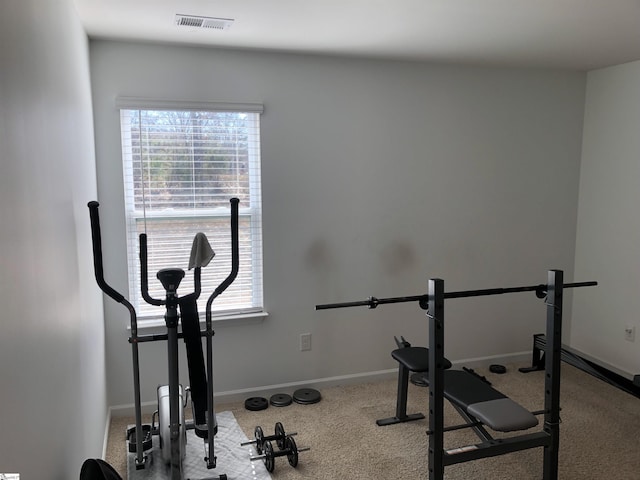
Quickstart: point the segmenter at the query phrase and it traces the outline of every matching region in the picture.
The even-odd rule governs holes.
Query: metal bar
[[[546,292],[549,285],[541,284],[521,287],[498,288],[453,292],[445,293],[445,298],[459,298],[505,294],[531,291],[540,292]],[[577,288],[597,285],[597,282],[593,281],[586,282],[580,282],[564,284],[562,288]]]
[[[444,474],[444,414],[444,281],[440,279],[430,279],[428,283],[428,295],[429,299],[427,316],[429,320],[429,370],[428,374],[429,382],[429,430],[434,433],[429,436],[429,448],[428,457],[429,480],[444,480]]]
[[[430,297],[427,293],[422,295],[384,298],[369,297],[369,299],[362,301],[316,305],[314,309],[319,310],[350,307],[361,306],[367,306],[372,309],[383,304],[402,303],[419,301],[423,303],[428,302]],[[533,291],[543,296],[546,294],[547,285],[542,284],[528,286],[472,290],[451,292],[444,292],[444,299],[486,296]],[[593,286],[597,285],[596,281],[570,283],[563,285],[563,288],[575,288]]]
[[[560,411],[560,394],[562,318],[563,312],[563,272],[559,270],[549,270],[548,275],[547,316],[546,334],[547,342],[545,349],[546,360],[545,365],[545,404],[544,431],[550,436],[551,442],[544,447],[543,480],[556,480],[558,476],[558,466]]]
[[[206,318],[206,358],[207,380],[207,452],[205,460],[207,468],[211,469],[216,467],[217,460],[215,454],[214,437],[216,433],[214,424],[215,420],[214,407],[213,403],[214,399],[213,378],[213,347],[212,343],[214,332],[212,328],[212,322],[210,312],[210,306],[208,304]]]
[[[168,339],[168,334],[155,334],[138,336],[134,337],[133,334],[129,339],[129,343],[145,343],[157,341],[163,341]],[[177,338],[180,339],[184,338],[184,334],[181,332],[177,332]],[[202,331],[200,334],[201,337],[206,337],[207,335],[206,331]]]
[[[547,449],[551,442],[549,434],[545,432],[538,432],[531,434],[505,438],[489,443],[484,443],[448,450],[444,456],[444,464],[447,466],[510,453],[543,446]]]
[[[401,303],[420,301],[428,301],[428,295],[418,295],[416,296],[395,297],[379,299],[375,297],[371,297],[367,300],[342,303],[316,305],[315,309],[318,310],[338,308],[361,306],[366,306],[373,309],[382,304]]]
[[[481,422],[477,421],[476,422],[461,424],[452,426],[444,427],[443,430],[445,432],[455,431],[484,425]],[[426,433],[427,435],[431,435],[434,433],[430,430],[427,430]]]
[[[399,367],[398,380],[397,395],[396,414],[396,418],[401,420],[407,418],[407,413],[406,409],[407,405],[408,391],[409,371],[407,367],[401,364]]]
[[[167,306],[166,319],[168,335],[168,340],[167,344],[168,352],[169,386],[170,420],[169,428],[171,480],[183,480],[182,475],[182,458],[180,432],[180,416],[179,412],[182,407],[180,403],[179,386],[177,323],[178,316],[177,311],[177,306],[170,297],[171,293],[167,293]]]
[[[140,383],[139,356],[139,351],[137,341],[137,315],[135,309],[131,303],[124,299],[120,302],[125,305],[129,311],[130,315],[131,338],[132,354],[132,360],[134,391],[135,429],[136,427],[136,449],[135,466],[136,470],[144,469],[146,464],[147,457],[144,453],[144,449],[143,445],[144,435],[142,424],[141,390]]]
[[[138,345],[136,342],[132,342],[132,358],[133,370],[134,392],[135,421],[136,443],[136,452],[135,465],[136,469],[143,469],[145,465],[146,459],[143,449],[143,441],[144,435],[142,427],[141,397],[140,388],[140,379],[139,364]]]

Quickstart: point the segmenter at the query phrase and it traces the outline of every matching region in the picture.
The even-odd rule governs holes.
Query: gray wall
[[[0,2],[0,223],[0,305],[0,472],[18,472],[26,479],[77,479],[84,458],[101,456],[107,413],[102,298],[93,285],[89,222],[86,202],[95,196],[96,184],[87,38],[78,21],[73,3],[68,0],[22,0]]]
[[[640,329],[640,297],[637,292],[640,281],[640,257],[638,253],[640,242],[640,217],[638,213],[640,194],[638,183],[640,176],[640,61],[590,72],[587,77],[587,85],[576,253],[576,276],[600,280],[596,295],[575,296],[574,321],[571,338],[571,346],[631,375],[640,374],[640,332],[636,331],[635,343],[624,340],[624,330],[627,324]]]
[[[99,196],[102,207],[107,275],[116,288],[127,292],[123,198],[117,96],[143,96],[159,99],[265,103],[262,124],[265,302],[269,315],[263,322],[219,325],[216,330],[216,392],[224,392],[345,375],[354,375],[394,368],[389,352],[394,345],[392,336],[402,334],[416,343],[426,343],[426,322],[417,305],[399,305],[370,311],[364,308],[314,312],[314,304],[422,293],[429,277],[443,277],[449,290],[544,283],[547,268],[564,268],[570,281],[573,273],[585,74],[548,71],[470,68],[384,61],[315,57],[99,41],[90,42]],[[532,334],[544,330],[544,305],[531,295],[462,300],[448,304],[447,354],[452,360],[529,351]],[[112,302],[105,302],[109,404],[131,404],[131,380],[126,311]],[[156,384],[165,382],[166,356],[163,344],[142,346],[143,401],[153,401]],[[313,333],[313,351],[298,352],[299,334]]]

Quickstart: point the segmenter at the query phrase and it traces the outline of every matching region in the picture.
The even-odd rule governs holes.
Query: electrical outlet
[[[300,334],[300,351],[307,351],[311,350],[311,333]]]
[[[631,325],[626,325],[625,328],[624,332],[624,336],[625,340],[632,342],[636,341],[635,340],[635,326]]]

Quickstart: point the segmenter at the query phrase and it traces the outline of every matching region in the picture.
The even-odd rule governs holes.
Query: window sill
[[[212,325],[215,331],[215,327],[239,326],[259,324],[269,315],[266,311],[248,313],[224,315],[216,316],[212,317]],[[138,335],[153,335],[166,333],[166,326],[163,318],[151,318],[147,319],[138,319]],[[203,332],[206,327],[206,323],[203,317],[200,321],[200,327]],[[126,330],[130,332],[131,328],[129,324]],[[181,331],[180,325],[177,331]]]

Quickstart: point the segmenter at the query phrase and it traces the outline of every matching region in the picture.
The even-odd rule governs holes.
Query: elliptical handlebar
[[[90,213],[94,262],[95,277],[98,285],[103,292],[117,302],[122,304],[128,309],[130,316],[131,333],[134,338],[137,336],[137,315],[134,307],[122,294],[118,292],[106,282],[104,278],[101,235],[99,215],[99,202],[95,201],[89,201],[88,206]]]
[[[117,302],[125,306],[129,311],[132,336],[135,338],[137,335],[137,315],[134,307],[126,298],[107,283],[104,278],[101,235],[99,215],[99,202],[95,201],[90,201],[88,205],[90,216],[94,262],[94,267],[95,277],[98,285],[103,292]]]
[[[94,263],[94,267],[95,277],[98,284],[102,291],[117,302],[122,303],[126,302],[124,296],[108,285],[104,278],[103,265],[101,234],[99,215],[99,202],[95,201],[90,201],[88,205],[90,216]]]
[[[149,295],[148,286],[148,259],[147,236],[145,233],[141,233],[139,237],[140,252],[139,252],[141,279],[141,291],[143,299],[148,303],[155,306],[159,306],[166,305],[166,299],[155,299]],[[201,267],[196,267],[194,270],[194,292],[179,298],[183,300],[189,297],[199,298],[201,291]]]
[[[148,265],[147,242],[147,237],[146,233],[141,233],[139,236],[139,241],[140,249],[139,254],[141,273],[141,293],[144,300],[151,305],[160,306],[165,305],[167,301],[160,299],[155,299],[150,296],[148,290]]]
[[[233,282],[237,276],[239,269],[239,240],[238,235],[239,199],[234,197],[230,199],[231,211],[231,229],[232,251],[232,266],[231,271],[224,281],[223,280],[209,297],[206,306],[206,319],[209,323],[211,319],[211,306],[216,297],[223,293]]]

